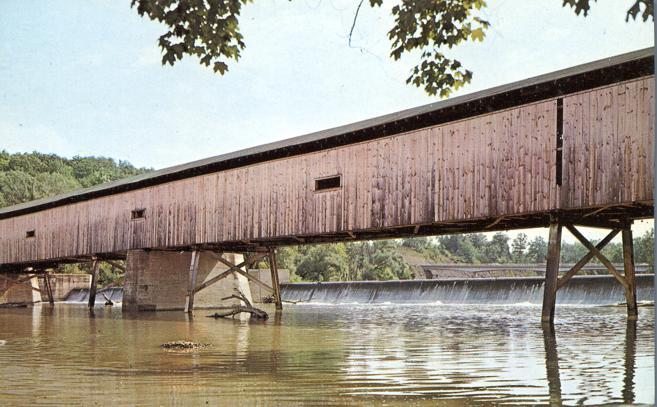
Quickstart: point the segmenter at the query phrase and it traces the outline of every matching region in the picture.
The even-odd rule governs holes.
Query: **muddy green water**
[[[653,399],[653,308],[641,308],[638,324],[627,324],[623,307],[558,307],[555,335],[543,331],[538,321],[541,308],[531,306],[365,305],[318,306],[291,305],[265,323],[207,319],[208,311],[198,311],[191,321],[183,312],[124,314],[117,308],[96,308],[92,314],[84,307],[57,303],[54,308],[44,305],[29,309],[0,309],[0,405],[115,405],[306,405],[419,404],[423,405],[536,404],[596,404],[620,402],[652,403]],[[211,344],[208,348],[188,353],[164,351],[158,346],[164,342],[184,339]]]

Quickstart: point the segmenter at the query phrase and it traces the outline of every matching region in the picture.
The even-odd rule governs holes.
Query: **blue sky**
[[[347,37],[358,1],[328,0],[258,0],[244,7],[241,23],[247,46],[239,63],[232,63],[227,76],[219,76],[191,59],[172,67],[161,67],[157,39],[164,28],[138,16],[128,0],[39,2],[20,0],[2,0],[0,10],[0,148],[11,152],[32,151],[51,152],[66,156],[81,155],[107,156],[127,160],[138,166],[160,168],[352,122],[436,101],[419,89],[404,84],[415,59],[409,57],[397,62],[390,60],[386,33],[392,24],[388,5],[383,8],[362,7],[350,48]],[[625,22],[625,12],[631,1],[604,1],[595,3],[588,18],[576,17],[572,11],[561,7],[561,0],[543,1],[494,0],[482,14],[493,24],[484,43],[468,44],[450,51],[475,73],[473,83],[457,93],[463,94],[653,45],[653,23]]]

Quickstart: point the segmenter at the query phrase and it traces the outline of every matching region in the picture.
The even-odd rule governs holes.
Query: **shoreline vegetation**
[[[481,233],[356,242],[292,246],[279,248],[279,267],[288,269],[292,282],[384,280],[393,280],[419,278],[419,265],[452,263],[461,264],[511,264],[544,263],[547,250],[547,241],[539,235],[531,240],[522,232],[512,237],[502,231],[489,236]],[[32,153],[10,153],[0,149],[0,208],[59,194],[153,171],[149,168],[137,168],[128,162],[104,157],[82,157],[64,158],[54,154]],[[655,230],[650,230],[642,235],[634,235],[635,263],[647,263],[649,272],[654,272],[653,246]],[[120,285],[124,274],[112,265],[101,263],[99,277],[99,286]],[[578,243],[562,242],[561,259],[563,263],[576,263],[588,250]],[[613,241],[602,251],[613,263],[622,263],[622,245]],[[62,265],[57,271],[61,273],[88,273],[90,266],[85,264]],[[260,262],[255,268],[268,268],[267,262]]]

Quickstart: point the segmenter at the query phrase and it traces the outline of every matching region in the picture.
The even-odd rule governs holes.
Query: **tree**
[[[411,270],[402,257],[395,251],[398,245],[392,241],[372,241],[370,242],[361,242],[351,243],[347,245],[347,254],[349,261],[349,280],[386,280],[407,279],[411,278]]]
[[[344,244],[339,243],[331,245],[319,245],[310,247],[306,254],[301,260],[296,269],[297,274],[305,280],[316,281],[334,281],[347,280],[349,268],[346,259],[346,253]]]
[[[530,243],[526,255],[527,261],[534,263],[543,263],[546,261],[547,251],[548,245],[544,238],[540,236],[536,236]]]
[[[525,253],[527,249],[528,239],[527,235],[523,233],[519,233],[512,242],[512,253],[511,251],[513,261],[517,263],[521,263],[525,261]]]
[[[405,55],[419,55],[420,62],[413,68],[406,82],[422,88],[430,95],[449,96],[451,92],[470,82],[474,74],[457,60],[447,56],[444,52],[466,41],[483,41],[490,23],[480,17],[481,10],[487,6],[485,0],[403,0],[392,5],[391,12],[394,17],[394,24],[387,34],[391,44],[391,58],[398,60]],[[242,8],[251,0],[132,0],[131,6],[136,8],[139,15],[164,24],[167,30],[159,37],[158,43],[162,51],[162,64],[173,65],[185,56],[197,57],[201,65],[212,66],[214,72],[224,75],[228,70],[228,61],[238,61],[245,44],[239,25],[239,18]],[[626,22],[639,16],[646,22],[653,14],[653,5],[651,0],[626,0],[632,4],[626,14]],[[573,7],[575,14],[587,16],[590,10],[591,0],[563,0],[562,7]],[[359,13],[364,0],[359,1],[349,37],[349,42]],[[381,7],[384,0],[368,0],[370,7]]]
[[[478,251],[472,243],[473,238],[465,235],[448,235],[439,237],[439,242],[443,249],[454,256],[461,262],[472,263],[479,260],[476,255]]]
[[[649,272],[654,272],[654,229],[651,229],[641,236],[637,238],[634,238],[634,247],[635,263],[648,263]]]
[[[501,232],[496,232],[493,236],[490,241],[484,249],[485,261],[489,263],[505,263],[509,262],[511,257],[510,252],[509,243],[508,245],[509,238],[506,234]]]

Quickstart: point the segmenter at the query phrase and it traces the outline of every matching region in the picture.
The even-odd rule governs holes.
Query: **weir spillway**
[[[510,277],[508,278],[484,278],[429,280],[381,281],[302,283],[290,283],[281,285],[283,300],[297,303],[324,304],[432,304],[517,304],[540,305],[543,298],[544,277]],[[574,276],[569,283],[560,290],[556,300],[558,305],[606,305],[617,304],[625,301],[623,287],[616,282],[612,275]],[[654,297],[654,275],[650,274],[636,275],[637,293],[637,301],[651,301]]]

